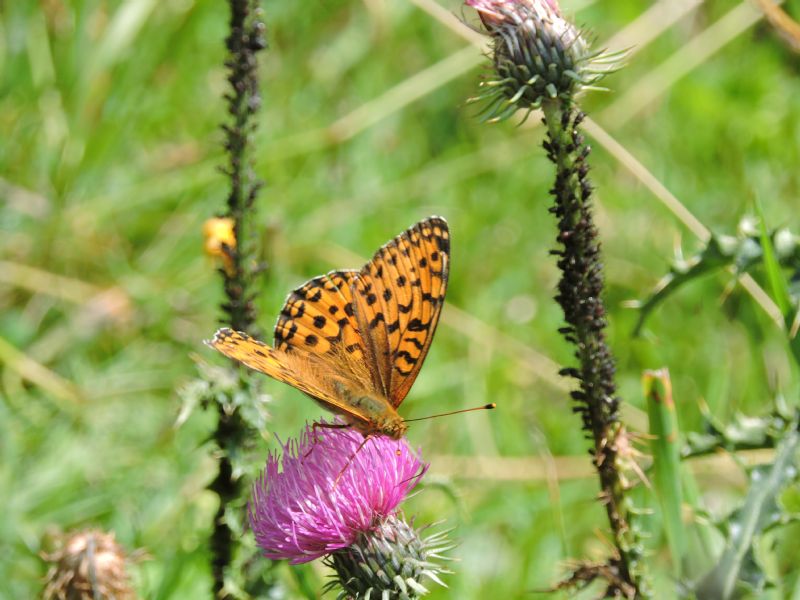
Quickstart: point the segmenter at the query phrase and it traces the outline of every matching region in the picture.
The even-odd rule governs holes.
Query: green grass
[[[201,343],[217,326],[220,283],[212,262],[202,255],[201,223],[223,206],[227,182],[219,173],[227,9],[223,1],[5,2],[0,39],[0,259],[0,338],[50,371],[44,382],[3,351],[0,379],[0,598],[35,597],[46,568],[37,555],[53,531],[92,525],[113,529],[126,548],[145,548],[151,559],[134,568],[143,598],[207,598],[210,585],[206,542],[216,504],[205,488],[215,471],[206,446],[214,417],[197,410],[179,430],[173,427],[180,405],[176,389],[195,375],[191,354],[218,361]],[[506,471],[504,457],[586,457],[587,446],[555,373],[533,368],[504,334],[562,364],[572,353],[556,332],[562,317],[552,298],[557,275],[549,250],[555,237],[547,193],[553,173],[540,148],[542,131],[479,124],[464,100],[475,92],[481,68],[470,69],[408,103],[368,105],[373,122],[325,145],[318,132],[468,44],[407,1],[265,2],[270,44],[261,68],[264,101],[257,138],[257,171],[267,182],[259,203],[273,265],[259,300],[260,325],[269,331],[288,289],[332,267],[358,267],[360,261],[328,262],[342,248],[363,257],[419,218],[440,213],[451,223],[453,250],[449,301],[490,327],[443,326],[402,413],[412,417],[495,401],[499,410],[414,424],[408,436],[433,464],[430,484],[405,507],[421,523],[443,520],[460,542],[449,591],[437,591],[432,598],[527,598],[557,582],[569,558],[602,556],[608,548],[600,535],[606,524],[594,477],[546,481],[539,472],[512,469],[515,481],[497,481],[490,474]],[[602,120],[603,111],[737,3],[723,0],[707,3],[637,51],[627,68],[607,81],[613,93],[587,96],[584,107],[712,230],[731,231],[758,195],[768,223],[799,228],[793,218],[800,189],[800,85],[795,58],[764,24],[746,29],[620,127]],[[699,426],[701,399],[718,418],[766,409],[776,392],[796,390],[797,381],[781,333],[740,287],[726,296],[727,275],[710,277],[683,289],[655,312],[643,340],[629,337],[637,315],[622,302],[645,296],[666,269],[679,235],[687,253],[697,248],[696,240],[623,165],[598,146],[593,156],[599,220],[606,258],[612,345],[618,359],[621,394],[629,405],[645,409],[639,380],[643,369],[669,367],[682,432]],[[316,406],[286,386],[270,382],[272,422],[262,449],[274,448],[273,432],[285,438],[321,414]],[[594,4],[576,15],[604,40],[637,18],[651,3],[638,1]],[[495,466],[474,479],[437,467],[437,455],[484,456]],[[666,569],[666,540],[649,539],[656,569]],[[298,597],[297,581],[283,565],[278,572],[288,598]],[[20,265],[44,271],[43,284],[37,287]],[[320,564],[304,571],[312,578],[323,577]],[[460,15],[457,0],[441,4]]]

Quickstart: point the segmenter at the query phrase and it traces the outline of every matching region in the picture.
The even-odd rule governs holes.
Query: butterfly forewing
[[[318,401],[334,412],[345,415],[357,421],[368,422],[369,417],[353,407],[349,406],[340,399],[332,387],[332,381],[341,378],[339,374],[332,372],[326,363],[311,355],[296,353],[291,354],[271,347],[243,333],[224,328],[217,331],[213,339],[208,344],[229,358],[236,360],[253,369],[294,387]]]
[[[314,278],[292,292],[287,299],[279,317],[274,331],[275,347],[282,350],[297,349],[335,359],[341,349],[359,359],[363,356],[363,341],[358,332],[356,319],[353,311],[351,286],[357,275],[357,271],[334,271],[325,275]]]
[[[406,396],[420,369],[431,343],[445,297],[449,266],[449,232],[446,221],[438,217],[432,217],[417,224],[381,248],[367,265],[361,270],[353,287],[356,300],[356,312],[369,357],[374,361],[387,396],[394,407],[398,406]]]

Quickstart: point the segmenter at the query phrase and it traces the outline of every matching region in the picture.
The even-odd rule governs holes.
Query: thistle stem
[[[622,435],[618,412],[620,400],[616,395],[615,364],[605,336],[606,312],[602,298],[604,284],[598,233],[593,221],[591,198],[592,188],[588,177],[589,167],[587,160],[590,149],[577,129],[584,116],[566,101],[556,99],[543,102],[544,120],[549,135],[544,146],[556,168],[556,179],[551,193],[556,203],[550,210],[558,220],[558,242],[562,248],[551,252],[558,257],[558,266],[562,273],[556,298],[563,310],[568,325],[560,330],[567,341],[575,346],[579,368],[564,368],[562,374],[575,377],[580,387],[571,394],[576,403],[574,410],[581,415],[584,429],[593,441],[592,455],[599,475],[602,499],[605,505],[617,553],[610,562],[617,572],[609,582],[607,597],[643,597],[641,578],[641,546],[630,523],[631,512],[618,466],[618,435]]]
[[[229,53],[225,63],[231,90],[226,96],[230,121],[223,126],[228,164],[222,170],[229,177],[231,187],[227,200],[227,210],[223,216],[231,218],[234,224],[235,247],[225,249],[231,262],[228,268],[221,269],[226,300],[221,306],[226,324],[238,331],[250,331],[255,321],[252,286],[254,278],[260,269],[252,258],[251,221],[255,213],[253,205],[261,185],[252,172],[249,153],[254,125],[253,119],[260,105],[257,72],[257,52],[265,48],[263,23],[252,17],[256,2],[249,0],[229,0],[231,14],[230,29],[226,44]],[[228,413],[218,404],[218,424],[213,436],[220,453],[218,474],[208,488],[219,496],[219,507],[215,516],[210,543],[214,598],[229,598],[225,583],[226,572],[232,561],[237,542],[227,517],[242,493],[242,480],[235,475],[231,457],[241,446],[247,427],[238,411]]]
[[[226,64],[231,91],[226,96],[231,122],[223,125],[226,140],[224,146],[230,162],[223,170],[230,180],[231,186],[227,201],[227,212],[224,216],[233,218],[236,248],[229,249],[231,268],[223,271],[225,293],[228,301],[222,307],[227,314],[227,323],[236,331],[249,331],[255,320],[255,309],[251,290],[252,280],[257,270],[252,263],[252,259],[249,218],[254,216],[253,205],[262,183],[254,176],[249,155],[252,134],[255,128],[254,118],[261,103],[258,86],[256,53],[266,46],[263,36],[264,24],[257,19],[250,18],[256,4],[251,0],[229,0],[231,12],[230,31],[225,43],[229,53]]]

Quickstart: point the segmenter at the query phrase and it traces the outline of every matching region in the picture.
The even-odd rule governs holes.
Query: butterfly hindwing
[[[369,367],[371,377],[375,389],[380,392],[381,396],[388,399],[389,395],[391,375],[391,347],[387,335],[385,324],[385,313],[377,297],[376,291],[380,291],[372,281],[367,277],[359,275],[352,285],[355,311],[359,329],[363,334],[366,363]]]
[[[414,226],[382,247],[362,269],[353,285],[357,317],[370,362],[374,362],[387,397],[395,408],[403,401],[417,376],[432,341],[444,301],[449,271],[449,231],[446,221],[439,217],[430,217]]]

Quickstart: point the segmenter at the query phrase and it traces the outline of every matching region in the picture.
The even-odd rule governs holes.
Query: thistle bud
[[[422,583],[427,578],[445,587],[437,574],[445,572],[435,560],[444,558],[440,553],[450,548],[442,532],[423,538],[420,532],[396,516],[392,516],[367,533],[361,534],[351,546],[334,552],[325,559],[326,564],[335,571],[334,580],[327,585],[329,589],[341,589],[340,597],[356,598],[383,597],[403,599],[413,599],[430,593]]]
[[[126,569],[126,556],[123,549],[116,541],[114,535],[97,530],[86,530],[64,536],[57,551],[44,557],[52,566],[48,572],[46,586],[43,596],[46,600],[90,600],[98,598],[114,598],[122,600],[134,598]]]
[[[466,4],[477,11],[487,32],[492,38],[493,76],[482,83],[485,92],[472,100],[486,100],[485,119],[497,121],[510,117],[517,109],[535,110],[545,101],[559,99],[570,103],[577,93],[592,86],[612,69],[618,57],[591,51],[581,31],[573,24],[563,18],[557,0],[466,0]]]

